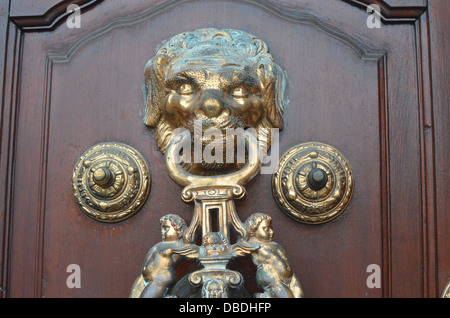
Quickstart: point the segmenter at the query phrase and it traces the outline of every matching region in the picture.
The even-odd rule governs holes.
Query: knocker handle
[[[254,177],[259,172],[261,165],[260,152],[260,148],[257,138],[247,131],[244,131],[245,145],[249,155],[249,159],[241,169],[232,173],[228,174],[209,176],[194,175],[183,169],[178,159],[180,155],[181,146],[191,140],[186,140],[191,137],[189,131],[184,130],[173,139],[166,150],[165,157],[166,170],[173,181],[179,185],[184,187],[192,185],[212,186],[229,185],[244,185]]]

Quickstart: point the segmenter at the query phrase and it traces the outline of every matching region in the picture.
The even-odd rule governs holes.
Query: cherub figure
[[[281,245],[272,241],[273,237],[272,218],[268,215],[261,213],[257,213],[250,216],[247,220],[244,225],[247,231],[247,239],[248,243],[259,246],[259,248],[252,249],[250,252],[253,262],[257,267],[256,280],[257,286],[263,289],[265,293],[257,293],[254,297],[261,298],[303,298],[303,291],[299,281],[293,272],[287,258],[287,254]]]
[[[186,245],[183,240],[184,232],[187,228],[183,219],[177,215],[169,214],[160,219],[162,239],[162,242],[158,243],[151,248],[145,257],[142,269],[142,276],[145,282],[145,286],[140,295],[141,298],[154,298],[167,297],[170,289],[176,283],[176,274],[175,269],[183,257],[190,258],[194,258],[198,257],[198,247],[194,245]]]

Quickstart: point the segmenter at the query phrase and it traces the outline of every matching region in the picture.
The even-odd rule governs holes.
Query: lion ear
[[[144,72],[144,77],[142,90],[143,90],[145,108],[144,109],[144,124],[151,127],[155,127],[159,121],[160,117],[162,100],[165,95],[165,86],[164,79],[168,64],[169,64],[169,58],[164,55],[158,55],[147,62]]]
[[[284,125],[283,117],[284,109],[287,103],[285,96],[286,86],[286,75],[278,65],[274,64],[270,64],[260,63],[257,69],[257,73],[261,83],[261,88],[262,98],[266,108],[266,116],[273,126],[275,128],[283,129]]]

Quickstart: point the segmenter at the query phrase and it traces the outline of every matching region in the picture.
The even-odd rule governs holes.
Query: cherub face
[[[259,225],[254,235],[259,241],[264,242],[271,242],[273,237],[273,231],[271,221],[272,220],[264,219]]]
[[[212,280],[214,281],[210,281],[204,289],[203,293],[209,297],[207,298],[226,298],[226,289],[222,283],[215,279]]]
[[[169,220],[164,220],[161,226],[161,230],[162,238],[163,241],[174,241],[178,239],[178,234],[176,230],[173,226]]]
[[[219,255],[224,254],[226,248],[227,242],[226,238],[221,233],[217,232],[210,232],[205,236],[203,240],[203,244],[206,250],[206,254],[211,256],[212,255]]]

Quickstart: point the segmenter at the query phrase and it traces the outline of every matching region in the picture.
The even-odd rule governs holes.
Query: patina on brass
[[[259,247],[251,250],[251,254],[253,262],[257,267],[256,282],[258,286],[264,290],[264,292],[255,296],[261,298],[300,298],[304,296],[301,284],[293,272],[291,267],[287,259],[287,255],[284,249],[277,243],[273,241],[272,219],[269,215],[261,213],[255,213],[248,218],[245,224],[248,243]]]
[[[344,156],[332,146],[317,142],[307,142],[296,146],[287,151],[279,161],[278,168],[272,179],[272,189],[275,200],[283,211],[292,218],[300,222],[310,224],[320,224],[333,220],[344,212],[351,200],[354,187],[354,180],[351,166]]]
[[[285,97],[286,81],[285,73],[274,61],[266,44],[255,36],[239,30],[220,30],[209,28],[179,34],[165,42],[159,49],[154,57],[146,63],[144,75],[145,124],[155,128],[155,137],[161,152],[165,153],[169,144],[175,136],[174,132],[177,128],[188,129],[193,141],[198,130],[201,134],[200,141],[206,147],[212,140],[203,134],[209,128],[219,129],[226,139],[226,130],[254,128],[257,132],[261,147],[269,148],[271,140],[270,135],[270,128],[283,129],[283,111],[287,102]],[[240,169],[242,164],[235,161],[227,164],[226,159],[219,163],[195,162],[184,164],[185,169],[195,174],[205,175],[223,174]]]
[[[144,158],[133,148],[122,143],[107,142],[96,145],[88,149],[78,160],[74,168],[72,180],[74,197],[83,212],[90,217],[100,222],[118,222],[127,219],[141,209],[149,194],[151,183],[150,170]]]
[[[196,260],[201,266],[185,280],[194,291],[189,296],[196,295],[207,298],[224,298],[243,293],[235,292],[243,288],[243,276],[238,272],[229,268],[230,261],[238,257],[251,257],[257,268],[256,282],[263,291],[254,297],[304,297],[298,280],[292,271],[283,248],[273,241],[273,233],[270,216],[263,214],[254,214],[244,223],[240,221],[233,200],[244,198],[246,192],[243,186],[259,172],[261,165],[261,155],[270,145],[270,128],[283,129],[282,115],[285,104],[285,75],[279,66],[275,64],[266,44],[261,40],[245,32],[237,30],[220,30],[209,28],[179,34],[164,43],[153,58],[146,64],[144,82],[145,112],[145,124],[154,128],[158,146],[165,155],[166,170],[174,182],[183,187],[181,198],[184,202],[194,204],[194,215],[189,226],[180,226],[182,230],[169,241],[166,232],[175,232],[168,223],[162,230],[163,242],[157,244],[150,250],[145,259],[140,274],[133,285],[129,297],[174,297],[170,289],[177,290],[174,272],[179,260]],[[247,155],[245,162],[218,160],[213,162],[189,160],[180,161],[181,145],[200,143],[202,151],[216,141],[202,135],[210,128],[220,131],[222,142],[229,137],[226,131],[241,129],[240,136],[244,141]],[[253,136],[248,130],[253,127],[259,136]],[[202,242],[198,247],[195,243],[199,235]],[[231,242],[232,231],[236,236],[236,242]],[[201,138],[194,137],[200,130]],[[194,151],[187,159],[196,155]]]
[[[185,221],[177,215],[170,214],[160,218],[162,241],[151,248],[144,260],[141,274],[136,280],[133,286],[130,296],[133,297],[153,298],[162,297],[169,297],[169,291],[176,281],[176,276],[175,269],[177,264],[181,261],[183,257],[194,258],[198,255],[198,247],[192,244],[186,244],[183,239],[186,228]]]

